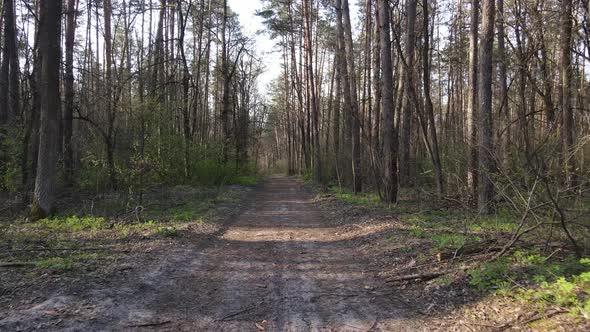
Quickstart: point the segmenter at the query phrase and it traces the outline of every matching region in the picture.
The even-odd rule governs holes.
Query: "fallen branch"
[[[526,325],[539,320],[552,317],[559,314],[563,313],[567,313],[569,311],[562,309],[558,309],[551,311],[544,314],[540,314],[533,317],[519,324],[523,325]]]
[[[411,280],[419,279],[425,281],[433,279],[449,273],[451,272],[449,271],[441,271],[439,272],[434,272],[420,273],[401,276],[394,277],[386,279],[387,282],[393,282]]]
[[[7,267],[22,267],[33,266],[36,264],[32,262],[0,262],[0,268]]]
[[[154,322],[142,323],[130,325],[125,326],[127,327],[148,327],[159,326],[167,324],[173,322],[170,320],[164,320],[166,321]]]
[[[221,318],[216,320],[217,321],[224,321],[228,319],[239,315],[253,310],[257,307],[255,307],[253,306],[239,311],[231,314],[229,314]]]
[[[539,320],[549,318],[562,313],[566,313],[569,311],[562,309],[558,309],[551,311],[544,314],[538,314],[522,322],[514,321],[505,323],[504,325],[498,327],[499,330],[504,330],[509,329],[515,326],[522,325],[526,325],[534,322]]]

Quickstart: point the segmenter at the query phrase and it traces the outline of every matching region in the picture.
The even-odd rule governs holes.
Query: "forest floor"
[[[59,231],[54,224],[47,223],[40,238],[13,240],[15,233],[26,237],[32,226],[25,222],[0,229],[0,321],[0,330],[15,331],[41,330],[100,331],[104,330],[267,331],[448,331],[545,330],[584,331],[590,328],[589,321],[558,306],[539,307],[516,298],[494,295],[493,286],[475,291],[467,281],[470,266],[495,254],[487,250],[468,251],[472,246],[465,241],[449,252],[447,245],[457,239],[443,232],[434,238],[425,236],[429,231],[415,226],[424,220],[378,208],[352,204],[336,194],[317,195],[292,177],[272,176],[254,188],[232,187],[212,198],[201,193],[180,194],[178,189],[161,202],[182,202],[159,209],[175,213],[166,221],[130,227],[111,224],[107,227],[91,227],[97,220],[75,220],[68,223],[82,226],[57,239],[48,247],[47,238]],[[71,253],[66,249],[83,243]],[[488,239],[479,239],[478,244],[488,243]]]

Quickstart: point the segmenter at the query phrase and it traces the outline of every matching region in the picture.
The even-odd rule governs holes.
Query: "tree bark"
[[[313,147],[313,153],[314,159],[313,161],[314,175],[315,182],[322,183],[321,166],[321,153],[319,135],[320,137],[319,126],[319,107],[317,97],[317,92],[315,84],[315,77],[313,67],[313,50],[311,40],[312,40],[310,23],[311,19],[310,10],[313,6],[309,2],[309,0],[304,0],[302,4],[303,6],[304,32],[304,37],[306,56],[307,57],[306,66],[308,81],[307,80],[309,96],[308,97],[310,102],[313,130],[312,129]]]
[[[562,97],[561,104],[563,116],[563,126],[562,130],[563,148],[563,159],[566,165],[566,173],[567,183],[571,186],[576,185],[576,164],[574,152],[574,129],[571,85],[572,87],[572,75],[573,77],[571,48],[572,42],[572,0],[562,0],[561,5],[560,56],[561,86]]]
[[[347,68],[347,79],[349,82],[349,90],[345,91],[350,93],[351,101],[351,113],[352,121],[351,125],[352,137],[352,168],[353,190],[354,194],[361,192],[362,188],[361,152],[360,139],[360,117],[358,103],[354,58],[351,24],[349,9],[348,0],[341,0],[342,6],[342,13],[344,36],[344,43]]]
[[[19,72],[15,23],[14,6],[14,0],[5,0],[3,4],[4,37],[2,51],[2,60],[0,70],[0,125],[6,123],[17,115],[19,111],[20,101],[20,87],[18,76]]]
[[[67,4],[65,42],[65,64],[64,87],[65,106],[63,132],[64,130],[64,170],[65,180],[67,184],[71,184],[73,180],[73,153],[72,146],[73,124],[74,102],[74,82],[73,61],[74,45],[76,25],[76,14],[77,0],[68,0]]]
[[[505,38],[504,15],[504,0],[498,0],[497,5],[497,13],[498,17],[497,22],[497,33],[498,55],[498,69],[500,109],[499,115],[502,120],[501,123],[509,129],[510,123],[510,112],[508,102],[507,68],[507,64],[505,48]],[[504,159],[508,158],[508,150],[510,146],[510,132],[508,129],[503,135],[503,137],[498,139],[498,145],[502,142],[501,146],[502,152],[502,158]]]
[[[382,131],[383,151],[384,201],[388,203],[393,203],[397,201],[398,189],[397,158],[397,134],[395,130],[394,121],[393,90],[393,73],[391,55],[391,46],[389,10],[388,0],[379,0],[378,5],[378,18],[380,34],[381,86],[381,95]]]
[[[493,210],[493,206],[492,202],[494,189],[491,177],[494,171],[493,133],[492,128],[492,65],[493,44],[494,36],[495,4],[495,0],[483,0],[482,17],[482,34],[480,51],[479,80],[479,124],[480,128],[479,139],[479,193],[478,206],[481,213],[490,214]]]
[[[106,145],[107,153],[107,160],[110,184],[112,188],[117,188],[117,183],[114,157],[115,141],[115,110],[113,106],[113,98],[112,87],[113,83],[112,74],[112,46],[111,23],[111,15],[112,11],[111,4],[111,0],[104,0],[103,6],[104,14],[104,30],[105,64],[105,87],[106,103],[107,125]]]
[[[411,89],[415,87],[414,59],[415,43],[415,32],[416,10],[416,0],[406,0],[406,11],[407,15],[406,38],[405,59],[407,66],[404,71],[406,79],[401,123],[400,144],[400,157],[399,155],[400,179],[401,185],[405,186],[409,185],[410,177],[410,162],[411,158],[410,153],[412,122],[412,112]]]
[[[34,194],[31,215],[33,220],[41,219],[49,215],[53,210],[56,187],[56,173],[59,144],[58,138],[60,97],[59,90],[60,56],[60,45],[62,1],[43,0],[40,4],[40,46],[39,51],[42,59],[40,92],[41,96],[40,141]]]
[[[479,18],[479,0],[472,0],[471,5],[470,39],[469,60],[469,91],[468,100],[467,121],[466,125],[467,129],[467,144],[469,152],[469,159],[467,179],[468,184],[474,199],[478,196],[478,188],[478,165],[477,130],[478,124],[477,120],[478,88],[478,40]]]
[[[434,115],[434,111],[430,93],[430,53],[429,14],[429,9],[428,0],[423,0],[422,3],[424,20],[423,18],[423,36],[424,40],[422,57],[423,63],[423,74],[424,96],[424,108],[428,122],[429,134],[431,142],[431,151],[436,183],[439,194],[444,194],[444,180],[441,161],[440,159],[438,139],[436,129],[436,125]]]

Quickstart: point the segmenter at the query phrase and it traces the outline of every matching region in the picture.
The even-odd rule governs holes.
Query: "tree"
[[[563,127],[562,131],[563,147],[563,158],[566,163],[567,184],[576,185],[576,164],[574,156],[574,128],[573,119],[572,96],[571,89],[573,72],[572,67],[571,43],[572,35],[572,0],[564,0],[561,4],[560,21],[561,19],[560,41],[559,50],[560,56],[561,92],[562,96],[561,105],[563,116]]]
[[[106,103],[105,107],[107,122],[107,127],[105,140],[107,151],[107,159],[110,183],[111,187],[116,188],[117,184],[114,155],[115,145],[115,132],[116,110],[113,104],[113,93],[112,88],[113,84],[112,69],[112,59],[113,54],[112,49],[111,20],[112,9],[111,6],[111,0],[104,0],[103,4],[104,16],[104,36],[105,58],[105,85]]]
[[[317,91],[315,85],[315,77],[313,67],[313,54],[311,30],[311,19],[309,11],[313,7],[309,2],[309,0],[304,0],[303,4],[304,36],[306,56],[306,61],[307,79],[308,87],[312,118],[313,118],[313,128],[312,132],[314,157],[313,163],[314,167],[314,177],[317,182],[322,182],[321,167],[320,131],[319,124],[319,107],[317,97]]]
[[[405,83],[404,100],[402,104],[402,113],[400,135],[399,143],[400,147],[400,181],[403,186],[409,185],[410,171],[410,153],[412,122],[412,112],[413,106],[412,95],[412,91],[416,86],[414,69],[415,33],[416,9],[416,0],[406,0],[407,21],[405,39],[406,45],[404,54],[406,66],[404,66]]]
[[[471,7],[470,37],[469,58],[469,86],[467,118],[466,128],[467,130],[467,136],[466,140],[469,151],[469,161],[467,177],[467,182],[472,194],[474,198],[478,196],[478,163],[477,130],[478,124],[477,119],[478,91],[479,93],[478,80],[478,41],[479,19],[479,0],[471,0]]]
[[[494,33],[495,13],[495,0],[483,0],[482,17],[482,34],[479,58],[479,121],[479,176],[480,174],[479,187],[478,206],[480,211],[486,214],[492,212],[493,184],[491,177],[494,170],[494,162],[492,120],[492,77],[493,67],[492,60]]]
[[[66,182],[71,184],[73,173],[73,158],[72,143],[73,125],[74,103],[74,75],[73,60],[76,24],[77,0],[67,0],[67,7],[66,20],[65,61],[64,90],[65,99],[64,122],[63,128],[64,134],[64,167]]]
[[[61,58],[60,45],[62,1],[41,0],[40,5],[40,30],[39,50],[42,61],[41,66],[41,76],[40,93],[41,97],[40,138],[37,170],[31,215],[34,220],[44,218],[53,211],[56,187],[57,154],[59,147],[58,134],[59,126],[59,112],[60,104],[59,83],[60,62]]]
[[[9,119],[13,118],[18,114],[20,98],[19,95],[20,90],[19,86],[18,75],[19,70],[17,48],[14,11],[14,0],[5,0],[3,3],[3,12],[2,16],[4,23],[4,37],[2,49],[2,59],[0,69],[0,125],[6,123]]]
[[[348,0],[341,0],[342,20],[344,35],[344,43],[347,72],[345,78],[348,82],[349,89],[344,91],[350,93],[351,116],[352,118],[351,125],[352,147],[352,167],[353,189],[354,193],[359,193],[362,189],[361,153],[360,136],[360,116],[359,112],[355,71],[354,56],[351,23],[349,9]]]
[[[423,14],[423,40],[423,52],[422,56],[423,64],[424,105],[425,116],[427,117],[430,140],[430,148],[436,180],[437,189],[440,194],[444,194],[444,179],[439,151],[439,147],[434,114],[434,109],[430,93],[430,44],[429,21],[429,9],[428,0],[422,0]]]
[[[394,126],[393,87],[393,75],[391,55],[391,48],[390,25],[388,0],[379,0],[378,5],[378,17],[380,36],[380,56],[381,62],[380,66],[381,70],[380,76],[382,81],[380,86],[381,90],[381,101],[382,122],[383,158],[384,194],[383,198],[386,203],[393,203],[397,201],[398,182],[397,165],[397,134]]]

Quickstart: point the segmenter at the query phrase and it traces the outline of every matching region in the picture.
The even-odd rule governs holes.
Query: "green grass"
[[[439,250],[446,249],[457,249],[463,246],[467,243],[467,236],[460,234],[437,234],[432,236],[432,239],[435,243],[436,248],[441,249]]]
[[[61,271],[67,271],[73,269],[75,264],[71,259],[59,257],[50,257],[48,258],[42,259],[35,262],[36,267],[41,269]]]
[[[415,237],[418,238],[422,238],[426,237],[426,233],[424,229],[420,227],[414,227],[410,230],[410,234]]]
[[[158,236],[168,238],[172,238],[180,236],[180,234],[179,230],[173,227],[159,227],[155,230],[154,234]]]
[[[59,217],[55,217],[48,219],[43,219],[35,223],[34,227],[67,232],[73,232],[103,229],[109,227],[109,225],[103,217],[89,216],[84,216],[80,217],[73,215],[74,216]]]
[[[478,292],[492,291],[500,295],[514,297],[543,309],[549,306],[557,306],[568,309],[573,315],[580,316],[590,319],[590,258],[577,259],[570,257],[554,261],[549,261],[538,253],[530,251],[518,251],[509,257],[502,257],[495,261],[482,264],[478,267],[468,271],[469,285]]]
[[[359,206],[369,206],[373,207],[382,205],[379,197],[377,194],[369,193],[360,193],[355,195],[354,193],[346,189],[337,187],[331,187],[330,190],[334,195],[338,199],[346,203]]]
[[[59,256],[43,258],[35,261],[35,267],[41,269],[46,270],[50,270],[58,272],[62,272],[74,270],[78,267],[83,264],[97,263],[100,258],[101,260],[101,255],[95,252],[89,253],[81,252],[83,253],[75,253],[65,256]]]
[[[259,183],[260,179],[260,177],[256,175],[239,175],[241,176],[236,176],[231,179],[230,183],[232,184],[246,186],[255,186]]]

